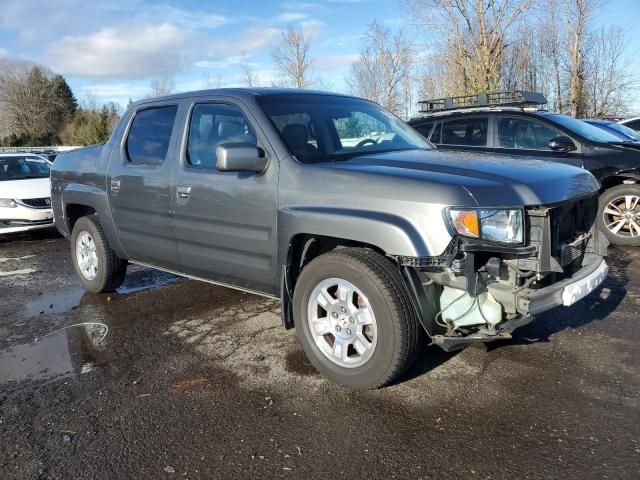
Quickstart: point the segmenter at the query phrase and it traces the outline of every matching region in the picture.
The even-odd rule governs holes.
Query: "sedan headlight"
[[[16,202],[12,199],[6,199],[0,198],[0,207],[13,208],[17,207],[17,206]]]
[[[522,210],[514,209],[449,209],[448,213],[453,227],[458,234],[467,237],[502,243],[517,244],[523,242],[523,235],[524,227]]]

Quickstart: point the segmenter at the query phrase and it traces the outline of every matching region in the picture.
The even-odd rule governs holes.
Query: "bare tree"
[[[582,102],[585,107],[585,114],[590,117],[613,117],[626,114],[638,84],[629,68],[629,62],[625,55],[625,32],[615,26],[608,29],[603,28],[592,35],[589,43],[590,47],[587,51],[585,57],[585,69],[584,98]]]
[[[310,71],[313,61],[310,56],[310,48],[313,35],[302,27],[294,27],[290,26],[282,35],[281,43],[272,52],[272,58],[280,75],[297,88],[306,88],[311,86],[312,82],[310,76]]]
[[[447,78],[451,83],[448,90],[453,94],[462,94],[495,90],[500,86],[505,54],[510,44],[510,37],[516,24],[530,7],[533,0],[405,0],[412,15],[425,30],[430,41],[439,51],[446,51],[448,55],[442,58],[448,70]]]
[[[410,43],[402,31],[395,33],[375,20],[370,25],[365,36],[365,45],[361,52],[359,60],[352,65],[348,83],[351,89],[355,94],[379,103],[389,110],[399,115],[408,116],[412,101],[412,85],[409,81],[413,62],[413,51]]]
[[[586,110],[585,97],[585,74],[586,64],[584,51],[586,39],[588,35],[588,25],[589,17],[595,7],[595,0],[568,0],[566,3],[567,12],[566,17],[568,36],[567,49],[569,61],[569,100],[570,112],[572,116],[583,116]]]
[[[258,74],[253,65],[249,61],[245,54],[241,59],[240,64],[241,76],[242,84],[247,87],[255,87],[259,85],[260,81]]]
[[[207,72],[203,77],[202,81],[205,89],[214,89],[223,88],[224,83],[220,75],[213,77]]]
[[[176,85],[175,77],[168,75],[153,78],[150,83],[151,93],[151,97],[156,97],[168,95],[172,93],[175,89]]]

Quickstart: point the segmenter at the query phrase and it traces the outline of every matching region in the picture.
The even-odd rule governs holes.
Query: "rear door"
[[[150,106],[143,106],[134,112],[128,123],[121,145],[115,149],[110,158],[107,177],[107,189],[111,211],[122,247],[130,259],[171,269],[178,269],[180,265],[173,223],[171,196],[171,172],[175,162],[178,149],[178,104],[167,103]]]
[[[496,124],[494,131],[494,151],[498,153],[514,154],[539,158],[581,167],[583,166],[580,141],[573,140],[577,148],[574,152],[563,153],[553,152],[549,147],[549,141],[555,137],[567,135],[553,126],[541,121],[522,115],[510,115],[502,114],[494,116]]]
[[[276,294],[277,257],[276,228],[276,210],[278,163],[265,138],[250,112],[243,104],[227,99],[212,98],[190,102],[178,164],[173,174],[172,196],[174,205],[175,227],[182,272],[198,277],[255,291],[271,294]],[[259,174],[250,172],[221,172],[216,169],[216,146],[229,143],[249,143],[263,148],[271,160],[265,172]]]

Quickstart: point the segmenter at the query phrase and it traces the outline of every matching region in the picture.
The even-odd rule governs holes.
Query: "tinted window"
[[[532,121],[526,118],[510,117],[500,117],[498,120],[498,128],[499,146],[503,148],[522,149],[549,150],[548,143],[553,138],[563,134],[559,131],[537,122]]]
[[[442,144],[441,143],[442,122],[438,122],[434,130],[431,134],[430,139],[433,143],[440,144]]]
[[[167,106],[142,110],[137,112],[131,126],[127,140],[126,147],[128,158],[131,163],[138,164],[157,165],[162,163],[166,157],[177,110],[177,106]]]
[[[429,122],[429,123],[414,125],[413,126],[418,132],[427,138],[429,138],[429,135],[433,126],[433,122]]]
[[[216,149],[218,145],[228,143],[249,143],[257,146],[256,135],[240,109],[236,106],[223,104],[196,104],[193,109],[191,117],[187,150],[187,162],[194,167],[214,169],[216,165]]]
[[[442,131],[442,138],[441,143],[447,145],[476,146],[486,146],[487,140],[488,118],[468,118],[443,122]]]
[[[637,131],[640,131],[640,118],[639,120],[635,120],[630,122],[625,123],[624,125]]]

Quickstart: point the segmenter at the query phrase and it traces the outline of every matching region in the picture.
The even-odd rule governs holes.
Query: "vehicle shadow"
[[[550,337],[554,334],[567,329],[577,329],[595,321],[605,320],[611,313],[615,311],[626,296],[630,270],[634,257],[639,253],[632,247],[615,247],[611,246],[607,260],[609,267],[609,273],[603,284],[599,288],[584,299],[570,308],[558,307],[543,314],[536,318],[529,324],[515,331],[512,340],[487,344],[488,351],[507,345],[523,345],[540,342],[548,342]]]
[[[629,270],[634,258],[640,254],[636,249],[628,247],[610,247],[607,262],[609,266],[609,274],[603,285],[580,302],[570,308],[558,307],[535,318],[531,323],[516,330],[513,334],[512,339],[492,342],[484,344],[487,352],[509,345],[523,345],[541,342],[548,342],[552,335],[565,329],[576,329],[595,321],[603,320],[618,307],[626,295],[626,286],[629,280]],[[402,383],[425,374],[445,363],[461,351],[445,352],[439,346],[431,345],[421,350],[415,364],[393,384]]]
[[[0,230],[0,244],[7,244],[19,241],[37,241],[63,238],[62,237],[54,226],[53,227],[24,232],[2,234],[2,230]]]

